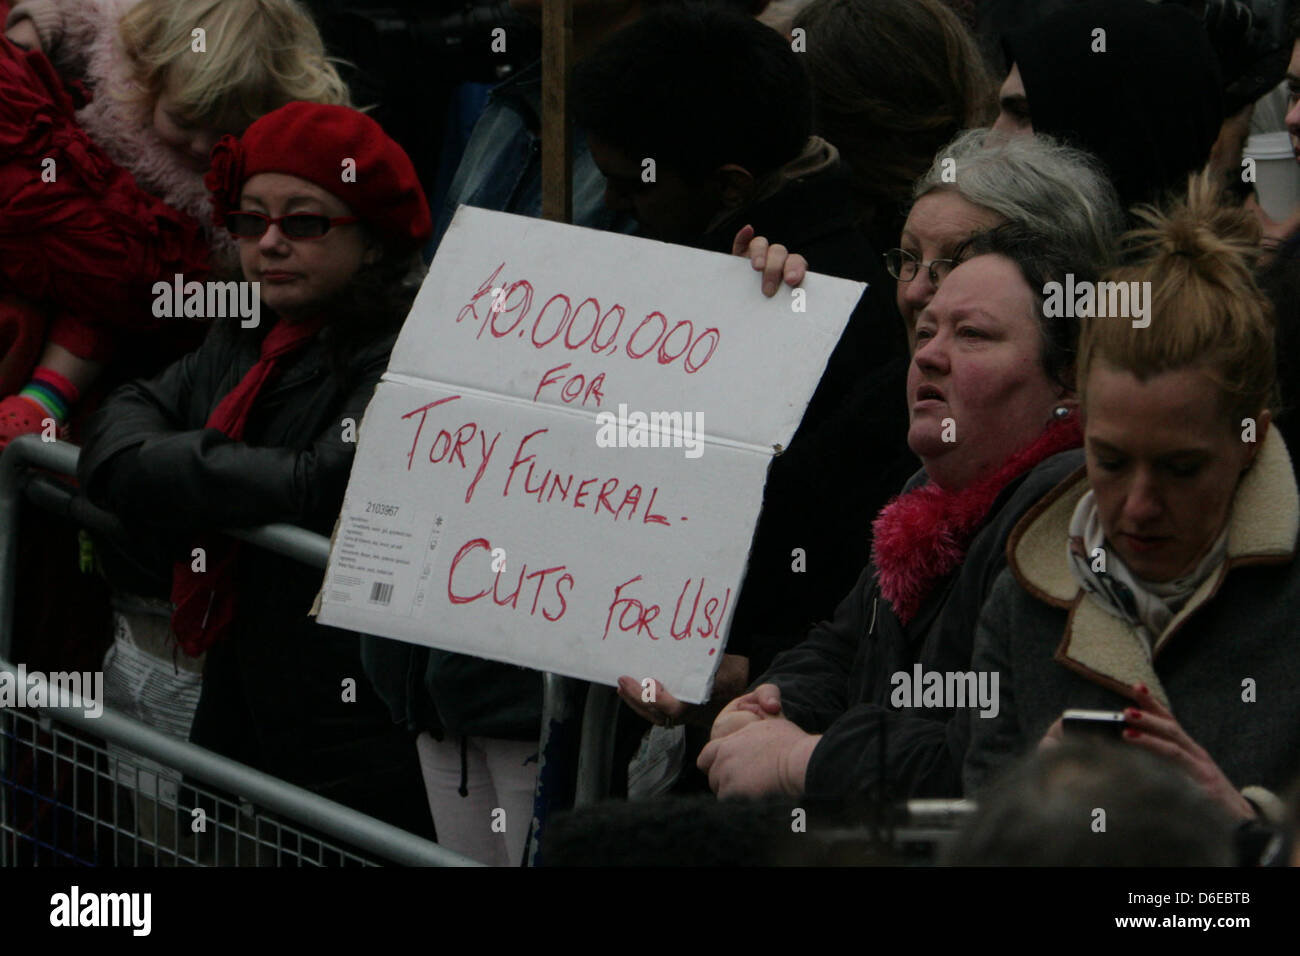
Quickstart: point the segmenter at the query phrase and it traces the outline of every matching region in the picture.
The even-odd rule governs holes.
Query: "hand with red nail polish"
[[[1129,708],[1124,712],[1129,725],[1122,736],[1129,743],[1170,759],[1190,775],[1210,797],[1236,818],[1253,818],[1256,811],[1226,777],[1208,753],[1185,732],[1169,710],[1158,701],[1143,683],[1133,687],[1135,699],[1141,709]]]

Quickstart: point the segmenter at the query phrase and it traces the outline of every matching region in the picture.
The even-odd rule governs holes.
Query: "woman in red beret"
[[[254,291],[258,308],[214,323],[202,346],[150,381],[135,381],[113,392],[89,423],[77,474],[89,498],[120,516],[132,533],[133,552],[148,547],[156,560],[135,565],[164,569],[156,583],[175,605],[172,626],[178,645],[192,656],[206,652],[201,696],[191,733],[193,742],[412,830],[429,832],[429,818],[411,738],[394,724],[362,672],[356,635],[314,624],[308,615],[321,571],[222,536],[218,530],[286,521],[328,535],[341,508],[360,422],[414,297],[421,271],[418,251],[432,231],[427,203],[409,158],[369,117],[346,107],[294,102],[259,118],[238,141],[228,135],[215,146],[207,179],[218,221],[237,239],[244,280],[241,301]]]

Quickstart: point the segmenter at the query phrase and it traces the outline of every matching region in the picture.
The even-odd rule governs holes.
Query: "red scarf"
[[[1075,414],[1053,423],[1032,443],[1010,457],[997,471],[957,492],[949,492],[935,484],[926,484],[888,502],[874,521],[872,555],[882,596],[889,601],[900,621],[905,625],[913,618],[936,583],[961,564],[969,544],[984,523],[990,509],[1006,485],[1056,453],[1082,446],[1082,434]]]
[[[206,535],[195,544],[205,553],[206,570],[196,573],[188,556],[174,564],[171,598],[175,606],[171,623],[179,644],[191,656],[196,657],[224,637],[233,620],[235,611],[234,572],[237,545],[228,538],[218,535]],[[318,318],[296,323],[278,321],[263,340],[259,359],[231,392],[224,397],[210,415],[205,427],[217,429],[234,441],[241,441],[248,417],[258,395],[277,370],[278,361],[306,344],[322,326],[322,320]]]

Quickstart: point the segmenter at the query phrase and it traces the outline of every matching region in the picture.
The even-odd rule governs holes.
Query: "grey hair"
[[[1044,134],[1008,136],[990,129],[965,130],[938,152],[929,170],[918,179],[913,190],[913,203],[933,190],[951,190],[972,204],[992,210],[1010,222],[1021,224],[1082,268],[1095,273],[1108,266],[1115,256],[1118,238],[1125,228],[1125,213],[1116,192],[1097,160],[1087,152],[1065,145]]]

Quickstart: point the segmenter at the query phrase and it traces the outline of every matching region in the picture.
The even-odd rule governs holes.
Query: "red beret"
[[[428,204],[408,155],[373,119],[349,107],[294,101],[263,116],[248,127],[242,137],[224,136],[213,148],[205,183],[212,194],[217,225],[223,225],[225,213],[238,208],[239,196],[245,182],[257,173],[272,172],[295,176],[315,184],[345,202],[353,213],[389,241],[403,247],[418,248],[430,238],[433,229]]]

